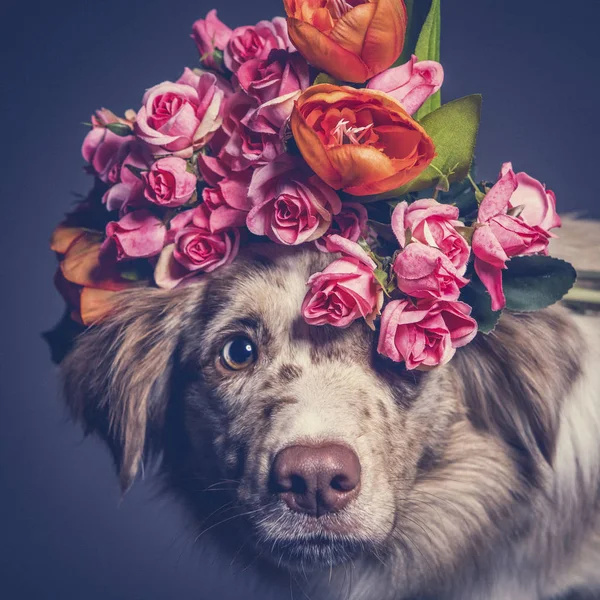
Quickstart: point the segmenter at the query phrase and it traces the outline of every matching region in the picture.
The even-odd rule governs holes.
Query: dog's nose
[[[318,517],[344,509],[358,493],[360,487],[361,467],[358,457],[350,448],[339,444],[330,444],[319,446],[310,446],[296,445],[285,448],[277,454],[272,466],[271,481],[274,490],[292,510]]]

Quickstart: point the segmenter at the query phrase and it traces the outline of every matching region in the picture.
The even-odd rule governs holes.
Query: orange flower
[[[288,19],[289,36],[292,42],[309,63],[340,80],[361,83],[390,67],[399,56],[403,48],[407,22],[406,8],[402,0],[283,0]]]
[[[55,285],[71,309],[71,318],[87,326],[98,322],[109,312],[115,295],[118,291],[139,285],[121,277],[114,265],[104,265],[100,261],[101,234],[77,227],[68,227],[63,224],[57,227],[53,233],[51,241],[51,249],[57,253],[60,263],[59,269],[55,277]]]
[[[370,90],[324,84],[311,87],[303,93],[297,101],[291,116],[291,128],[300,152],[310,167],[331,187],[358,196],[382,193],[395,189],[411,181],[427,168],[435,156],[434,144],[422,127],[410,117],[398,102],[386,94]]]

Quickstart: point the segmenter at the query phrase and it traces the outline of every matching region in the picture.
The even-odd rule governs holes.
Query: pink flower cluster
[[[150,260],[155,268],[155,282],[162,287],[172,287],[193,274],[207,272],[234,259],[244,230],[290,246],[313,241],[321,251],[333,251],[330,239],[334,234],[356,242],[366,230],[367,210],[355,202],[342,203],[337,193],[311,172],[301,158],[287,154],[284,147],[285,129],[296,99],[310,85],[309,64],[291,45],[285,19],[278,17],[232,30],[219,20],[215,9],[193,24],[192,37],[196,43],[204,70],[186,68],[179,79],[161,83],[147,90],[137,113],[129,111],[125,120],[102,108],[92,119],[92,127],[81,150],[90,170],[108,186],[102,199],[108,211],[118,213],[119,219],[108,223],[102,251],[104,261]],[[415,56],[405,65],[391,69],[371,80],[369,87],[394,95],[412,113],[442,85],[443,72],[439,63],[417,61]]]
[[[104,108],[92,117],[92,128],[84,140],[82,152],[91,172],[107,185],[102,199],[108,211],[119,216],[106,226],[106,239],[102,246],[103,261],[149,260],[154,267],[155,284],[169,289],[192,275],[208,272],[233,260],[245,231],[291,246],[314,241],[321,251],[332,251],[329,239],[336,234],[356,242],[366,230],[367,210],[357,203],[342,203],[337,193],[311,172],[303,161],[284,152],[285,128],[296,99],[309,85],[309,65],[290,44],[285,19],[279,18],[232,30],[221,22],[214,10],[194,24],[192,36],[198,46],[203,66],[210,70],[186,69],[178,80],[159,83],[144,94],[141,108],[121,119]],[[410,73],[403,69],[400,86],[405,96]],[[423,75],[414,84],[423,87]]]
[[[534,254],[546,254],[552,228],[561,226],[556,212],[554,194],[525,173],[514,174],[511,164],[506,163],[497,182],[486,195],[480,205],[476,222],[468,229],[459,219],[459,208],[430,199],[417,200],[409,205],[406,201],[400,202],[393,211],[390,225],[400,246],[392,265],[394,284],[393,299],[385,305],[381,318],[378,352],[397,362],[404,362],[408,369],[427,369],[447,363],[458,348],[469,343],[477,333],[477,323],[470,315],[472,307],[459,300],[461,289],[470,282],[465,274],[473,251],[475,271],[491,295],[492,310],[501,310],[505,305],[502,284],[502,271],[511,257]],[[328,240],[329,250],[341,252],[343,256],[308,281],[309,291],[302,307],[304,317],[309,323],[345,326],[362,316],[370,323],[383,305],[383,289],[376,277],[376,263],[357,244],[334,235]],[[472,246],[468,242],[468,232],[472,233]]]
[[[208,273],[234,261],[243,240],[253,234],[283,245],[313,244],[320,251],[339,255],[325,270],[310,277],[301,313],[309,324],[345,327],[362,318],[372,329],[381,314],[378,352],[410,369],[427,369],[447,363],[458,349],[471,341],[478,331],[469,306],[460,300],[461,292],[475,272],[490,294],[493,311],[505,307],[501,275],[511,257],[546,253],[552,229],[560,225],[553,193],[524,173],[515,174],[510,164],[504,164],[499,178],[480,203],[476,220],[466,227],[457,207],[430,199],[398,202],[391,216],[390,237],[398,242],[392,256],[380,257],[371,248],[377,249],[377,236],[369,229],[367,207],[345,199],[310,170],[301,157],[286,152],[290,116],[299,97],[316,75],[290,42],[285,19],[279,18],[230,30],[213,10],[194,24],[192,36],[199,50],[202,69],[186,69],[176,81],[165,81],[147,90],[137,113],[129,110],[123,119],[103,108],[95,114],[81,151],[89,169],[103,184],[102,200],[111,219],[105,219],[105,236],[97,251],[101,260],[116,272],[122,264],[151,266],[155,285],[170,289],[201,273]],[[440,63],[412,58],[405,64],[377,74],[366,87],[392,96],[411,115],[442,86],[444,75]],[[356,145],[370,127],[353,127]],[[347,125],[341,112],[334,117]]]

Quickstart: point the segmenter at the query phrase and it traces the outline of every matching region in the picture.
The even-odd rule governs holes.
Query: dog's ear
[[[563,308],[553,308],[536,313],[504,314],[495,330],[487,336],[479,334],[475,341],[459,351],[450,364],[456,370],[470,420],[477,427],[498,433],[521,458],[528,475],[534,477],[539,455],[552,466],[558,436],[562,404],[581,371],[580,359],[584,353],[584,342]]]
[[[73,416],[84,424],[86,432],[95,432],[105,439],[112,452],[119,472],[122,489],[127,490],[135,478],[145,450],[151,452],[153,439],[160,433],[168,400],[172,366],[184,323],[200,296],[200,285],[193,285],[181,290],[167,291],[144,288],[119,294],[110,315],[103,321],[80,336],[73,350],[62,363],[63,384],[66,399]]]

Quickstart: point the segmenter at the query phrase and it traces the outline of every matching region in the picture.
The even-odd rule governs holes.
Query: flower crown
[[[127,111],[122,119],[106,109],[96,111],[81,151],[95,180],[93,190],[54,232],[51,244],[61,263],[55,281],[70,307],[72,319],[87,326],[101,321],[117,291],[138,286],[174,287],[233,262],[241,245],[265,236],[278,245],[311,244],[323,252],[340,254],[325,270],[310,277],[301,313],[309,324],[345,327],[358,318],[379,329],[378,352],[411,368],[427,369],[448,362],[458,348],[470,342],[478,332],[490,333],[503,310],[534,311],[558,301],[573,285],[576,275],[572,265],[547,256],[551,230],[560,226],[553,193],[537,180],[505,163],[495,184],[475,181],[473,161],[482,98],[476,94],[441,105],[443,70],[439,62],[440,0],[434,0],[424,22],[409,14],[402,0],[283,0],[287,17],[231,29],[219,20],[215,9],[194,24],[192,36],[200,52],[200,68],[186,69],[178,80],[161,83],[145,91],[139,111]]]

